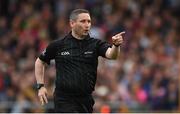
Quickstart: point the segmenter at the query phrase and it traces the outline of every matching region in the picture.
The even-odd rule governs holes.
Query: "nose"
[[[88,28],[91,26],[91,23],[87,21],[85,23],[85,27]]]

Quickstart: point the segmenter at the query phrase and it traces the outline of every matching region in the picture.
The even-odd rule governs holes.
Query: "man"
[[[91,94],[94,90],[96,79],[98,61],[98,57],[101,56],[110,59],[116,59],[119,53],[120,46],[123,41],[122,35],[125,32],[122,32],[112,37],[113,46],[110,44],[97,39],[92,38],[89,36],[89,32],[91,25],[91,20],[90,15],[88,11],[84,9],[75,9],[70,15],[70,22],[71,32],[66,36],[62,39],[57,40],[49,44],[47,47],[35,62],[35,74],[37,82],[38,96],[42,104],[43,105],[48,102],[47,97],[47,90],[44,85],[44,74],[45,64],[50,64],[50,60],[55,59],[56,67],[56,83],[55,81],[56,86],[54,96],[55,112],[84,112],[89,113],[93,112],[94,101]]]

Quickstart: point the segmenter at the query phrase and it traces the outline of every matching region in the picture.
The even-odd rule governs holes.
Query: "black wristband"
[[[121,45],[117,45],[113,44],[115,47],[119,47]]]
[[[37,84],[36,89],[38,90],[42,87],[44,87],[44,84]]]

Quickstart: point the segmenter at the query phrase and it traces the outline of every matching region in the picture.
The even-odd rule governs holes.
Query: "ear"
[[[70,23],[70,27],[73,28],[75,23],[73,20],[69,20],[71,21],[68,23]]]

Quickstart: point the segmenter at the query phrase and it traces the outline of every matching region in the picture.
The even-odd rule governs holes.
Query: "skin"
[[[88,35],[91,25],[91,19],[88,13],[83,13],[79,14],[77,19],[75,20],[70,20],[70,25],[72,29],[72,35],[76,38],[80,40],[84,39],[85,36]]]
[[[84,36],[88,35],[91,25],[91,19],[88,13],[83,13],[79,14],[77,19],[75,20],[70,20],[70,25],[72,29],[72,35],[76,38],[80,40],[84,39]]]
[[[87,13],[82,13],[77,16],[77,19],[73,20],[70,20],[70,26],[72,30],[72,34],[76,39],[80,40],[84,39],[87,34],[88,36],[89,31],[91,27],[91,19],[89,14]],[[35,76],[38,84],[39,83],[44,84],[44,74],[45,66],[46,64],[38,58],[37,59],[35,63]],[[106,54],[106,58],[111,59],[116,59],[118,56],[120,52],[120,48],[113,45],[112,47],[107,49]],[[42,106],[47,103],[48,103],[47,96],[47,89],[45,87],[41,87],[38,91],[38,96]],[[122,35],[126,32],[120,32],[112,37],[112,40],[113,44],[117,45],[121,45],[123,42],[123,37]]]

